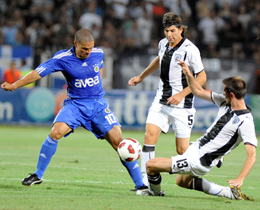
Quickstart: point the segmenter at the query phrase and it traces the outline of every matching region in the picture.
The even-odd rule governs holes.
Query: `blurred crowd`
[[[53,53],[60,49],[68,49],[73,46],[74,35],[77,30],[81,28],[87,28],[92,31],[96,40],[96,46],[100,46],[107,53],[125,55],[130,55],[143,53],[156,54],[159,40],[164,37],[162,25],[162,18],[165,13],[169,11],[174,12],[181,16],[184,24],[188,26],[188,31],[186,36],[198,46],[201,51],[202,57],[239,58],[255,58],[256,61],[260,60],[260,47],[259,43],[260,31],[260,0],[150,0],[0,0],[0,44],[6,44],[14,46],[29,45],[34,48],[35,60],[33,68],[40,64],[36,57],[47,49]]]

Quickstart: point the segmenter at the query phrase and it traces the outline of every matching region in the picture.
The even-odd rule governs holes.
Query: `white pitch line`
[[[95,168],[84,168],[76,167],[60,166],[56,166],[50,165],[47,167],[56,168],[66,168],[80,170],[93,170],[97,171],[98,170],[103,171],[107,171],[107,169]],[[9,165],[13,165],[20,166],[18,165],[25,166],[35,166],[36,168],[36,164],[28,164],[18,163],[14,163],[0,162],[0,166],[2,164]],[[121,169],[123,170],[113,170],[109,169],[109,171],[124,172],[122,173],[126,172],[128,171]]]
[[[108,181],[104,182],[100,181],[84,180],[83,181],[79,180],[72,181],[70,180],[51,180],[43,179],[44,182],[62,183],[84,183],[82,184],[86,183],[99,184],[116,184],[129,185],[134,183],[130,182],[132,183],[128,182],[124,182],[120,181],[114,182],[106,182]],[[0,178],[0,180],[16,181],[20,181],[23,179],[19,178]],[[177,186],[176,184],[175,184],[162,183],[161,185],[170,185],[178,187]]]
[[[104,182],[100,181],[84,180],[83,181],[77,180],[73,181],[69,180],[51,180],[43,179],[44,182],[62,183],[80,183],[85,184],[83,183],[100,184],[114,184],[129,185],[134,183],[130,182],[124,182],[120,181],[116,182]],[[165,182],[166,183],[161,183],[162,186],[166,186],[165,185],[173,187],[178,187],[175,183],[171,183]],[[0,180],[18,181],[21,181],[21,179],[15,178],[0,178]],[[245,188],[250,189],[259,189],[255,187],[243,187],[245,190]]]

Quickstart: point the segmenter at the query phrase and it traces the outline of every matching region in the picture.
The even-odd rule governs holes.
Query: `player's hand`
[[[4,82],[1,86],[2,89],[6,91],[14,91],[15,89],[13,85],[7,82]]]
[[[178,93],[172,96],[167,99],[169,101],[166,103],[167,105],[170,104],[177,105],[182,101],[185,96],[184,96],[180,93]]]
[[[178,63],[182,68],[182,70],[185,75],[190,75],[191,74],[190,70],[188,66],[185,62],[180,60],[181,59],[176,59],[180,62]]]
[[[134,77],[129,80],[128,83],[130,86],[135,86],[139,83],[142,82],[142,78],[141,80],[140,76],[136,76],[138,77]]]
[[[227,180],[228,183],[232,186],[234,186],[241,187],[243,183],[243,179],[236,178],[238,179]]]

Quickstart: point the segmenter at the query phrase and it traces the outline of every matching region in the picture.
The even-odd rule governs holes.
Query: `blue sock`
[[[37,167],[37,171],[36,169],[35,174],[37,174],[40,179],[42,178],[47,167],[52,157],[55,153],[57,148],[58,140],[55,140],[50,137],[50,135],[48,135],[48,136],[42,145],[40,152]]]
[[[136,188],[140,188],[140,187],[144,186],[144,185],[140,169],[138,162],[139,161],[129,162],[125,162],[121,160],[122,164],[126,167],[132,179],[136,186]]]

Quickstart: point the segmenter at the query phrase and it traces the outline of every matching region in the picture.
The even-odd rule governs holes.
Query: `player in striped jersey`
[[[160,132],[167,133],[171,124],[175,133],[177,154],[183,154],[189,146],[190,133],[194,123],[194,116],[196,111],[193,105],[194,103],[194,97],[189,87],[185,77],[178,63],[177,59],[185,60],[189,66],[200,85],[203,85],[206,81],[206,76],[200,55],[199,49],[189,40],[184,36],[188,26],[182,25],[182,19],[177,15],[171,12],[164,14],[163,20],[164,32],[166,37],[159,42],[159,50],[158,55],[144,71],[140,75],[129,80],[129,85],[134,86],[141,82],[149,75],[153,72],[159,69],[160,71],[160,77],[159,86],[153,103],[150,108],[146,122],[146,129],[143,149],[141,155],[141,171],[145,185],[147,182],[146,169],[145,165],[148,160],[155,157],[155,145],[159,138]]]
[[[94,38],[91,32],[86,29],[80,29],[75,35],[74,46],[69,50],[62,50],[57,52],[54,57],[43,63],[33,71],[20,80],[12,84],[8,83],[4,83],[0,86],[5,90],[13,91],[18,88],[22,87],[54,72],[61,71],[66,79],[67,83],[67,90],[69,98],[65,100],[62,108],[54,120],[51,132],[47,137],[41,148],[36,171],[26,178],[22,180],[22,184],[28,186],[35,184],[40,184],[45,171],[52,157],[56,151],[58,142],[63,136],[65,137],[74,131],[77,127],[81,126],[90,131],[99,139],[106,139],[111,146],[116,150],[119,144],[123,139],[120,125],[113,112],[109,109],[108,104],[103,97],[105,93],[102,87],[101,75],[103,66],[103,59],[104,55],[102,50],[94,47]],[[143,183],[138,161],[129,163],[121,161],[126,168],[138,189],[143,188],[148,188]]]
[[[184,188],[197,190],[212,195],[239,200],[253,200],[240,191],[243,182],[251,170],[256,160],[256,149],[258,142],[256,137],[254,124],[250,109],[246,105],[244,99],[246,92],[246,83],[239,77],[230,77],[223,80],[224,88],[223,94],[219,94],[205,90],[196,82],[187,65],[184,61],[179,60],[179,64],[185,73],[190,87],[194,95],[211,102],[215,104],[220,108],[213,124],[209,127],[204,135],[195,142],[191,144],[183,155],[175,156],[171,158],[156,158],[147,162],[147,170],[150,190],[142,191],[139,195],[163,195],[160,185],[161,179],[160,172],[168,172],[172,174],[178,174],[176,184]],[[226,180],[230,185],[227,187],[221,186],[198,177],[209,173],[213,167],[217,165],[220,160],[238,146],[243,141],[247,156],[241,171],[235,179]]]

